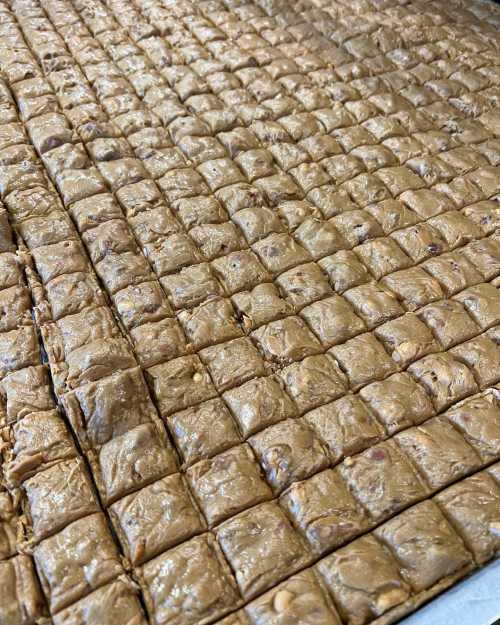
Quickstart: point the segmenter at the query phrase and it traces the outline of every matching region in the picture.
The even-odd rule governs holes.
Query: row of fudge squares
[[[218,528],[233,523],[244,514],[251,517],[266,501],[283,516],[287,512],[308,552],[319,555],[339,546],[398,512],[498,458],[499,452],[498,418],[499,410],[493,395],[477,398],[453,409],[444,417],[432,418],[423,425],[403,431],[393,439],[376,445],[359,454],[347,458],[334,470],[329,469],[317,441],[313,447],[305,434],[291,422],[288,426],[288,446],[274,439],[276,446],[265,449],[265,437],[231,449],[205,461],[198,462],[187,471],[184,479],[179,473],[167,476],[112,503],[109,512],[124,552],[132,564],[137,565],[152,558],[166,549],[203,531],[207,523]],[[34,533],[34,540],[43,545],[61,542],[68,546],[59,533],[74,520],[98,511],[87,474],[80,460],[74,459],[59,463],[24,482],[26,514]],[[284,479],[287,468],[289,486],[278,502],[271,503],[273,492],[279,494],[287,485]],[[53,497],[59,502],[58,513],[54,513]],[[121,471],[120,461],[115,459],[116,470]],[[254,451],[261,465],[255,461]],[[43,557],[40,566],[45,566]]]
[[[498,513],[500,498],[497,465],[489,470],[476,474],[444,490],[432,500],[417,504],[366,535],[337,550],[311,568],[300,541],[293,529],[271,504],[264,504],[254,516],[242,515],[234,528],[221,526],[218,545],[210,534],[203,534],[165,552],[137,570],[149,614],[155,624],[172,623],[187,625],[210,622],[241,606],[240,592],[247,602],[244,608],[219,621],[225,625],[264,625],[276,621],[301,625],[313,621],[335,625],[364,625],[372,621],[390,622],[439,592],[477,566],[484,563],[498,552]],[[113,622],[117,614],[127,620],[141,625],[147,622],[133,584],[119,575],[120,565],[110,544],[99,545],[111,564],[92,579],[93,587],[80,597],[76,587],[64,583],[64,575],[54,576],[60,584],[58,597],[66,607],[52,615],[55,625],[102,625]],[[6,623],[30,625],[43,613],[42,600],[31,562],[22,555],[0,564],[6,590],[6,608],[12,616]],[[99,526],[100,516],[95,514],[80,520],[83,532],[103,541],[104,532]],[[81,549],[82,560],[99,559],[98,552]],[[57,556],[68,562],[63,551],[56,551],[53,566],[57,570]],[[71,595],[78,598],[70,605],[66,604]],[[226,557],[235,572],[233,576]],[[415,535],[420,537],[416,546]]]
[[[231,396],[236,407],[247,395],[245,388],[262,386],[265,395],[266,385],[257,380],[270,374],[270,364],[274,366],[274,376],[295,404],[294,408],[283,411],[286,415],[301,414],[340,397],[350,390],[356,391],[387,379],[406,368],[416,382],[426,389],[437,411],[441,411],[451,404],[498,381],[498,339],[496,326],[476,337],[443,352],[428,329],[416,318],[409,319],[414,325],[405,322],[406,318],[382,326],[387,342],[379,340],[373,333],[363,333],[336,346],[324,354],[319,343],[300,319],[293,317],[266,325],[254,336],[260,352],[249,337],[239,338],[202,349],[197,355],[182,356],[146,369],[145,374],[160,412],[164,418],[222,395],[231,407]],[[240,414],[235,414],[242,431],[252,431],[262,426],[253,423],[249,411],[243,421]],[[257,407],[260,398],[255,397],[254,402]],[[268,420],[273,421],[272,414],[268,413]],[[253,413],[263,412],[254,408]],[[420,342],[421,336],[428,340]]]
[[[335,551],[310,569],[311,559],[293,528],[273,504],[264,504],[221,525],[216,532],[216,540],[209,534],[202,534],[168,551],[135,570],[143,590],[149,615],[157,625],[173,622],[179,625],[210,622],[219,615],[238,607],[241,594],[246,604],[242,611],[221,622],[228,623],[259,625],[279,620],[284,623],[307,623],[313,613],[321,623],[363,625],[386,614],[387,619],[401,617],[408,610],[429,598],[498,553],[498,505],[500,496],[496,466],[489,471],[477,474],[443,491],[432,500],[417,504],[366,535]],[[80,610],[80,605],[93,602],[98,596],[90,595],[74,607],[60,613],[59,618]],[[479,506],[476,499],[479,491],[481,495]],[[415,534],[420,538],[415,546]]]

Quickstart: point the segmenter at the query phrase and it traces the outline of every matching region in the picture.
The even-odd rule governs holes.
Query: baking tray
[[[401,621],[401,625],[500,625],[500,559],[498,559],[457,584],[410,616]]]

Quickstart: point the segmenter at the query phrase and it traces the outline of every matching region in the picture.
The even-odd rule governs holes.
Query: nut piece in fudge
[[[264,377],[251,380],[240,386],[225,392],[223,398],[234,417],[244,437],[248,436],[278,422],[291,417],[297,416],[297,410],[293,402],[284,391],[279,380],[273,377]]]
[[[423,481],[401,451],[394,441],[390,440],[378,444],[353,457],[347,458],[339,466],[339,471],[357,500],[367,509],[373,519],[378,521],[388,517],[419,500],[424,498],[428,491]]]
[[[234,339],[225,343],[205,348],[199,352],[200,359],[205,364],[218,391],[223,392],[233,387],[241,385],[252,378],[266,375],[266,367],[261,355],[248,337]]]
[[[467,366],[460,362],[448,352],[428,355],[408,367],[408,372],[423,386],[431,397],[435,407],[438,412],[446,408],[453,403],[462,399],[478,391],[478,388],[472,373]]]
[[[327,451],[319,438],[307,424],[301,420],[294,420],[288,419],[272,426],[252,436],[248,441],[252,447],[262,467],[267,480],[277,495],[293,482],[304,479],[328,466]]]
[[[358,539],[322,560],[317,567],[334,599],[342,617],[348,625],[364,625],[407,600],[410,595],[410,589],[399,573],[397,562],[383,545],[373,535],[369,534]]]
[[[485,471],[472,476],[453,485],[438,494],[434,499],[452,525],[460,536],[479,564],[483,564],[497,554],[500,549],[500,486]]]
[[[215,397],[217,393],[206,368],[196,354],[177,358],[166,363],[153,366],[145,372],[148,382],[162,416],[166,416],[176,411],[182,410],[198,403]]]
[[[384,430],[358,395],[349,394],[333,402],[319,407],[309,412],[304,416],[304,420],[316,433],[326,446],[331,463],[337,463],[345,457],[358,453],[380,441],[384,436]]]
[[[138,590],[126,577],[122,576],[111,583],[100,588],[53,616],[54,625],[114,625],[118,622],[130,625],[146,625],[147,622],[137,596]]]
[[[237,583],[244,598],[248,599],[269,588],[287,576],[308,564],[310,560],[310,556],[301,537],[294,529],[277,503],[268,501],[242,513],[220,524],[216,530],[217,539],[235,574]]]
[[[361,389],[360,395],[383,425],[390,436],[404,428],[421,423],[435,414],[432,403],[424,388],[418,384],[407,372],[395,374],[380,382],[375,382]]]
[[[0,587],[2,591],[2,600],[0,604],[0,623],[7,625],[33,625],[45,615],[45,602],[38,583],[32,560],[28,555],[20,555],[0,562]]]
[[[236,608],[240,600],[236,584],[230,569],[219,547],[210,533],[193,538],[153,559],[141,567],[138,571],[147,608],[154,625],[201,625],[220,617]]]
[[[293,523],[309,544],[312,551],[318,554],[322,554],[347,542],[368,529],[370,523],[363,509],[350,492],[337,470],[327,469],[303,481],[292,484],[280,498],[280,504],[288,511]]]
[[[223,452],[210,459],[200,461],[187,470],[187,476],[193,493],[199,503],[210,526],[216,525],[222,521],[240,512],[272,497],[272,492],[262,476],[261,470],[249,445],[245,443]]]
[[[397,370],[397,366],[387,353],[382,344],[372,333],[365,333],[353,338],[341,345],[334,346],[329,352],[338,362],[348,378],[352,389],[356,390],[369,383],[377,380],[381,380]]]
[[[445,581],[447,577],[470,570],[473,558],[434,501],[424,501],[407,510],[376,529],[374,533],[393,553],[399,562],[401,574],[417,593],[430,588],[436,583]]]
[[[115,502],[109,509],[114,527],[124,551],[133,565],[137,565],[205,530],[205,524],[193,500],[183,477],[178,472],[153,483]]]
[[[278,625],[340,625],[341,622],[330,598],[320,582],[319,577],[311,568],[291,577],[246,606],[245,611],[249,618],[252,625],[268,625],[272,623]]]
[[[406,457],[411,459],[433,491],[439,489],[479,468],[481,464],[480,458],[460,433],[445,417],[440,416],[431,419],[422,425],[410,428],[397,434],[394,439]]]
[[[149,423],[144,423],[112,439],[103,445],[97,450],[90,450],[87,455],[102,502],[107,505],[128,493],[177,470],[177,461],[175,452],[172,445],[168,439],[164,426],[158,418]]]
[[[95,448],[143,423],[147,423],[156,417],[156,412],[150,397],[140,369],[136,368],[115,374],[93,383],[85,385],[65,395],[63,401],[70,422],[80,442],[84,448]]]
[[[44,540],[34,548],[35,561],[44,592],[49,601],[51,613],[66,607],[123,572],[118,551],[102,513],[87,516],[70,524],[58,533]]]
[[[23,485],[27,499],[23,502],[28,519],[32,527],[35,540],[40,540],[58,531],[70,523],[91,513],[98,511],[99,507],[92,489],[92,485],[81,457],[61,462],[41,472],[26,480]]]
[[[302,361],[290,365],[279,372],[279,376],[283,381],[285,389],[295,402],[300,412],[302,413],[333,400],[343,395],[347,389],[347,384],[343,374],[334,360],[327,355],[308,356]]]
[[[500,408],[496,395],[499,391],[492,389],[492,390],[465,400],[451,407],[444,416],[451,421],[462,434],[467,442],[473,447],[484,462],[491,462],[500,455]]]
[[[168,428],[186,466],[215,455],[241,442],[241,438],[231,414],[222,400],[218,399],[213,399],[170,415],[167,419]]]

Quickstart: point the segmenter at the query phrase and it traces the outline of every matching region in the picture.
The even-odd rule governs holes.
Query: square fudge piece
[[[392,292],[408,311],[413,311],[432,302],[443,299],[445,296],[438,281],[425,272],[421,267],[414,267],[409,269],[396,272],[387,276],[381,280],[381,286]]]
[[[441,347],[425,324],[413,313],[406,313],[405,315],[384,324],[374,330],[375,336],[382,342],[393,359],[399,367],[405,368],[411,363],[431,353],[440,351]]]
[[[147,380],[153,393],[162,416],[166,416],[174,412],[215,397],[217,393],[207,370],[197,355],[191,355],[177,358],[166,363],[153,366],[145,372]]]
[[[251,380],[240,386],[225,392],[223,398],[238,424],[240,430],[245,438],[269,426],[291,417],[297,416],[297,409],[294,403],[285,392],[281,380],[274,377],[263,377]]]
[[[436,496],[434,500],[443,511],[450,522],[472,552],[477,562],[483,564],[497,554],[500,547],[500,537],[499,533],[500,521],[500,487],[487,473],[481,472],[447,488]]]
[[[20,523],[18,506],[8,491],[0,492],[0,558],[3,560],[15,555],[17,551],[17,545],[18,533],[21,528]]]
[[[44,598],[41,592],[32,560],[28,555],[20,555],[0,562],[0,586],[2,590],[2,601],[0,605],[0,622],[10,625],[32,625],[43,618],[46,612]]]
[[[500,323],[500,291],[491,284],[485,283],[469,288],[455,296],[454,298],[463,304],[468,312],[483,331]]]
[[[130,335],[132,339],[135,353],[141,367],[145,369],[183,355],[188,351],[188,346],[182,328],[176,319],[167,318],[161,320],[141,325],[130,330]]]
[[[201,625],[214,620],[235,609],[240,601],[237,587],[230,569],[214,538],[209,534],[202,534],[158,556],[141,567],[138,571],[147,609],[156,625]]]
[[[346,290],[367,282],[372,278],[364,264],[362,264],[356,254],[350,250],[342,250],[334,254],[318,261],[319,265],[328,276],[332,286],[337,293],[341,294]]]
[[[114,528],[126,556],[133,565],[137,565],[205,530],[206,526],[195,504],[183,477],[177,473],[152,483],[145,487],[126,496],[113,504],[109,509]]]
[[[345,457],[358,453],[378,442],[384,437],[384,431],[358,395],[352,395],[348,394],[340,399],[317,408],[307,413],[304,417],[305,422],[311,427],[326,446],[331,463],[335,464],[339,462]]]
[[[102,513],[87,516],[72,523],[55,535],[44,540],[34,548],[34,557],[44,592],[49,601],[51,613],[66,607],[102,585],[108,582],[123,572],[118,550]]]
[[[479,283],[483,281],[482,276],[467,259],[461,251],[446,254],[427,260],[422,264],[422,268],[439,282],[447,296],[451,296],[471,286]]]
[[[435,414],[434,408],[430,398],[422,387],[407,373],[403,372],[395,374],[380,382],[375,382],[361,389],[360,395],[385,428],[387,434],[391,435],[405,428],[419,424]]]
[[[485,280],[491,280],[499,275],[500,271],[500,249],[497,235],[485,239],[481,239],[472,242],[463,248],[464,253],[468,259],[480,272],[483,276]]]
[[[249,445],[245,443],[225,451],[210,459],[202,460],[187,470],[187,477],[195,497],[199,503],[206,519],[211,527],[244,510],[271,498],[273,493],[263,478],[260,468]]]
[[[244,608],[250,619],[251,625],[267,625],[274,623],[281,625],[307,625],[314,622],[323,625],[340,625],[341,622],[330,598],[322,586],[317,575],[311,568],[291,577],[249,604]]]
[[[265,268],[273,275],[279,274],[298,265],[308,262],[311,258],[307,251],[301,246],[289,235],[285,233],[274,233],[252,245],[252,248],[259,257]]]
[[[446,412],[444,416],[448,419],[459,429],[466,440],[476,451],[484,462],[489,462],[497,458],[500,450],[500,407],[496,398],[497,390],[493,389],[465,400],[455,405]]]
[[[298,363],[294,363],[278,372],[285,385],[285,389],[295,402],[300,412],[302,413],[327,403],[343,395],[347,390],[347,384],[343,374],[333,359],[327,355],[309,356]]]
[[[85,449],[97,447],[141,424],[150,422],[157,414],[140,369],[136,368],[120,372],[93,383],[87,384],[64,396],[62,402],[72,427],[80,443]]]
[[[410,463],[393,440],[389,440],[376,445],[356,456],[345,459],[339,466],[339,471],[357,500],[366,508],[374,520],[379,521],[393,515],[426,496],[428,490],[424,483]]]
[[[155,418],[152,422],[140,425],[112,439],[101,446],[99,450],[86,452],[102,502],[107,506],[128,493],[177,470],[177,459],[175,451],[166,434],[164,426],[159,419]]]
[[[160,281],[167,294],[174,309],[178,310],[186,308],[191,308],[201,303],[208,298],[214,297],[224,294],[218,281],[213,274],[210,267],[207,263],[201,263],[191,266],[182,268],[178,273],[164,277]]]
[[[221,524],[216,531],[217,539],[235,574],[240,591],[245,599],[251,598],[272,586],[295,571],[302,568],[310,562],[310,556],[300,535],[295,531],[278,504],[274,502],[267,502],[241,513]]]
[[[379,617],[389,610],[401,604],[410,597],[410,588],[399,573],[399,566],[396,560],[384,546],[372,534],[357,539],[324,559],[316,567],[325,580],[328,589],[331,593],[343,619],[349,625],[365,625]]]
[[[438,231],[431,227],[428,223],[424,222],[407,228],[395,231],[391,235],[399,245],[412,259],[414,263],[418,263],[439,254],[447,251],[448,247],[445,241],[439,235]]]
[[[314,355],[322,351],[320,343],[309,329],[306,323],[300,317],[288,317],[284,319],[272,322],[259,328],[251,334],[252,338],[257,342],[266,360],[279,364],[287,364],[294,361],[300,360],[310,355]]]
[[[28,325],[6,332],[0,333],[0,379],[10,372],[16,371],[30,366],[34,366],[40,363],[40,354],[38,342],[35,329],[32,325]]]
[[[82,459],[76,458],[61,462],[46,470],[39,473],[25,481],[23,487],[25,491],[26,500],[24,503],[26,513],[33,530],[34,539],[40,540],[58,531],[71,522],[100,509],[92,488],[91,482]]]
[[[237,312],[239,320],[245,331],[250,332],[260,326],[270,322],[293,314],[294,310],[292,305],[286,300],[281,297],[277,287],[271,283],[264,283],[256,286],[250,291],[244,291],[233,295],[232,300],[233,305]]]
[[[0,383],[0,392],[6,410],[8,423],[12,423],[34,412],[51,410],[55,408],[52,387],[47,367],[40,365],[39,366],[29,367],[8,374]]]
[[[365,284],[357,286],[344,292],[343,296],[350,304],[369,329],[371,329],[381,324],[404,314],[405,310],[400,304],[396,296],[388,290],[381,287],[379,283],[370,282]]]
[[[401,573],[417,594],[431,587],[435,584],[458,573],[465,573],[472,568],[472,557],[460,538],[455,532],[434,501],[425,501],[418,504],[385,523],[373,533],[382,540],[394,554],[401,567]]]
[[[209,458],[242,441],[231,415],[223,401],[219,399],[214,399],[170,415],[167,419],[168,428],[186,466],[190,465],[203,459]]]
[[[436,417],[419,426],[410,428],[397,434],[394,439],[407,458],[411,459],[433,491],[437,490],[465,476],[480,467],[481,463],[480,458],[458,430],[444,417]]]
[[[301,311],[300,316],[306,320],[309,326],[320,340],[323,345],[328,348],[338,343],[342,343],[366,330],[365,324],[361,318],[357,316],[349,303],[342,297],[334,294],[333,296],[314,303],[308,306]]]
[[[299,420],[286,420],[267,428],[248,439],[262,467],[267,480],[271,485],[275,493],[280,493],[293,482],[304,479],[328,466],[328,459],[326,451],[318,436],[306,423]]]
[[[357,502],[336,470],[327,469],[303,481],[292,484],[289,488],[280,498],[280,503],[288,512],[294,524],[309,544],[312,551],[320,555],[335,548],[349,541],[369,528],[370,523],[361,505]]]
[[[444,352],[427,356],[412,364],[408,369],[409,373],[425,388],[432,399],[435,407],[438,412],[446,408],[453,403],[462,399],[478,391],[478,388],[472,373],[467,366],[460,362],[448,352]]]
[[[392,238],[384,237],[365,242],[353,249],[362,262],[376,279],[379,279],[386,275],[409,267],[413,264],[410,258],[404,253]]]
[[[480,328],[466,311],[465,307],[458,301],[447,299],[430,304],[422,309],[417,313],[421,319],[431,330],[445,350],[469,339],[476,335],[480,332]]]
[[[306,263],[293,268],[283,273],[276,278],[275,282],[286,299],[297,310],[310,303],[333,294],[331,287],[326,276],[316,263]]]
[[[61,415],[55,410],[39,412],[33,412],[12,425],[11,440],[13,444],[11,448],[12,454],[9,462],[5,464],[4,474],[11,484],[18,484],[39,471],[48,468],[59,461],[74,457],[77,453],[72,437]]]
[[[265,376],[266,370],[265,364],[259,352],[248,337],[234,339],[225,343],[205,348],[199,352],[200,360],[205,364],[218,391],[223,392],[235,386],[239,386],[253,377]]]
[[[481,389],[491,386],[500,380],[500,346],[498,341],[493,340],[486,335],[482,335],[459,345],[451,349],[450,352],[454,357],[464,363],[471,369],[478,384]]]
[[[397,366],[384,349],[382,343],[377,340],[373,334],[369,333],[365,333],[353,338],[341,345],[334,346],[330,351],[348,377],[351,388],[355,390],[373,381],[383,379],[397,370]]]
[[[244,290],[248,290],[261,283],[269,280],[270,276],[255,254],[250,250],[244,250],[231,253],[227,255],[214,260],[211,264],[217,278],[219,279],[227,293],[232,294]]]
[[[147,621],[138,598],[138,590],[124,577],[120,577],[115,581],[96,590],[69,607],[52,616],[54,625],[113,625],[118,622],[136,625],[146,625]]]
[[[178,319],[190,344],[197,350],[212,344],[227,341],[242,336],[243,332],[238,323],[236,315],[230,300],[216,297],[208,300],[202,303],[198,306],[190,310],[183,310],[178,313]]]

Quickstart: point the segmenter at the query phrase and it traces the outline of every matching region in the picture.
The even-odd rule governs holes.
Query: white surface
[[[401,621],[401,625],[492,625],[500,616],[500,560],[496,560],[436,598],[412,615]]]

